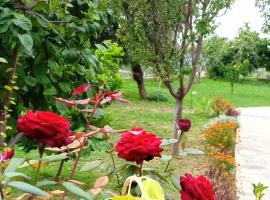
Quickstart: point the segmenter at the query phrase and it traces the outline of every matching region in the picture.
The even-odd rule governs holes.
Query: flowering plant
[[[75,134],[69,130],[70,124],[67,119],[52,112],[42,111],[30,111],[25,115],[19,118],[17,122],[18,128],[19,131],[24,133],[24,135],[31,139],[35,140],[39,143],[44,145],[48,145],[52,147],[58,147],[65,146],[71,143],[72,139],[71,136]]]
[[[116,151],[118,152],[118,156],[128,161],[133,161],[137,163],[138,164],[143,164],[144,161],[148,161],[153,159],[155,157],[161,157],[160,153],[164,150],[160,147],[161,143],[161,139],[155,135],[146,131],[142,128],[133,128],[132,130],[127,132],[123,133],[121,138],[117,144],[116,147]]]
[[[186,173],[184,176],[180,177],[181,192],[180,190],[181,198],[183,200],[217,200],[215,196],[215,194],[213,190],[212,185],[209,180],[208,180],[203,176],[195,177],[190,174]]]
[[[190,130],[191,126],[191,121],[187,119],[181,119],[183,118],[179,119],[178,124],[179,131],[180,130],[183,132],[188,132]]]

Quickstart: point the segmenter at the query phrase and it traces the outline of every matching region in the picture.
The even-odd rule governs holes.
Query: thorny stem
[[[64,160],[62,160],[59,166],[57,173],[55,177],[55,181],[59,181],[59,177],[62,171],[63,166],[64,164]]]
[[[41,167],[41,163],[42,163],[41,159],[44,153],[45,147],[45,145],[41,145],[40,147],[39,145],[39,151],[40,159],[38,163],[38,165],[36,173],[35,182],[37,181],[39,173]]]
[[[78,162],[81,156],[83,149],[83,145],[81,142],[80,152],[79,150],[78,155],[75,161],[74,162],[71,172],[70,177],[71,180],[73,177],[78,164]]]
[[[109,152],[112,162],[114,171],[116,168],[116,166],[113,154],[112,152]],[[117,183],[120,184],[120,181],[118,173],[116,173],[116,175]],[[110,148],[108,141],[108,139],[106,139],[106,141],[109,149],[109,146]]]
[[[114,171],[116,168],[115,161],[112,153],[110,153],[110,155],[112,160]],[[120,184],[120,181],[118,173],[116,173],[117,183]]]
[[[139,177],[141,177],[142,176],[143,164],[140,164],[139,169],[140,167],[139,173]]]

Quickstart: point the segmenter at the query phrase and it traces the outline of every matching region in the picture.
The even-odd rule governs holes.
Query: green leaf
[[[98,49],[102,51],[106,51],[106,47],[105,47],[101,44],[95,44],[95,45]]]
[[[11,187],[15,188],[24,192],[25,192],[39,196],[47,196],[45,197],[49,196],[47,192],[43,191],[38,188],[31,185],[27,183],[16,181],[12,181],[14,182],[9,182],[7,185]]]
[[[69,110],[67,106],[63,103],[59,102],[55,102],[55,105],[57,109],[60,113],[62,115],[66,115],[64,114],[69,113]]]
[[[27,85],[31,86],[35,86],[37,83],[37,81],[34,77],[30,76],[26,76],[24,77],[24,81],[25,81]]]
[[[59,85],[60,89],[64,92],[68,94],[71,93],[71,89],[69,84],[65,82],[60,82]]]
[[[181,190],[180,181],[180,177],[175,175],[171,175],[171,180],[172,184],[177,191],[180,191]]]
[[[168,139],[162,139],[162,141],[161,146],[165,146],[173,144],[178,142],[178,140],[176,139],[172,139],[166,140]]]
[[[90,162],[89,162],[84,165],[80,170],[80,172],[87,172],[95,169],[100,166],[103,162],[104,161],[98,160]]]
[[[162,155],[161,158],[161,160],[167,162],[171,160],[172,158],[172,156],[166,155]]]
[[[25,49],[29,52],[31,52],[33,45],[33,40],[30,34],[23,34],[18,36],[20,42]]]
[[[61,184],[65,187],[63,188],[67,189],[70,192],[74,194],[75,194],[75,195],[87,200],[91,200],[94,198],[88,193],[87,193],[80,188],[73,184],[74,183],[67,182],[65,182]]]
[[[38,187],[40,187],[50,185],[56,185],[57,183],[57,182],[49,180],[43,180],[36,183],[37,188]]]
[[[0,58],[0,63],[8,63],[7,60],[1,57]]]
[[[47,156],[43,157],[40,159],[39,160],[46,162],[54,162],[63,160],[68,158],[68,154],[66,153],[62,153],[62,154]]]
[[[12,22],[17,26],[26,31],[30,31],[32,28],[32,24],[31,22],[28,18],[24,17],[26,18],[17,19],[13,19]]]
[[[31,180],[29,179],[31,178],[22,173],[14,172],[5,172],[4,175],[5,176],[9,178],[18,177],[22,177],[27,180]]]
[[[25,158],[12,158],[9,162],[9,164],[5,170],[4,173],[10,172],[14,172],[17,168],[25,162]]]
[[[3,20],[0,24],[0,34],[3,33],[5,33],[8,29],[10,25],[11,21],[12,20],[7,21],[6,19],[4,22]]]
[[[53,96],[57,94],[57,90],[53,87],[48,89],[47,89],[43,91],[43,94],[46,96]]]

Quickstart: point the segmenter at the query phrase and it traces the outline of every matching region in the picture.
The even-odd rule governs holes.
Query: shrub
[[[210,153],[211,154],[219,152],[224,153],[233,152],[234,150],[236,135],[237,124],[233,122],[221,121],[216,121],[218,122],[212,124],[205,130],[204,131],[203,136],[206,143],[206,151]]]
[[[215,115],[225,114],[229,109],[233,107],[232,103],[230,101],[226,100],[222,97],[216,97],[211,103],[212,111],[214,114]]]
[[[146,98],[151,101],[164,102],[168,101],[168,98],[163,92],[159,91],[155,91],[151,92],[150,94],[148,94]]]
[[[235,181],[234,176],[230,176],[229,174],[225,173],[224,172],[222,168],[216,167],[210,167],[206,173],[206,176],[212,184],[217,199],[220,200],[236,200],[237,198],[236,192],[235,189]]]

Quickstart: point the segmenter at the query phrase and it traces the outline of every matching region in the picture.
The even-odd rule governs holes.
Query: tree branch
[[[192,60],[192,70],[187,86],[184,91],[185,95],[188,93],[191,88],[192,85],[196,75],[197,69],[197,64],[199,60],[202,49],[202,46],[203,36],[199,36],[199,38],[197,44],[196,49],[197,50],[193,51]]]
[[[168,89],[171,95],[176,98],[179,98],[179,94],[175,91],[171,83],[171,81],[166,80],[164,81],[163,81],[165,85]]]

